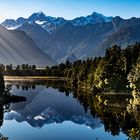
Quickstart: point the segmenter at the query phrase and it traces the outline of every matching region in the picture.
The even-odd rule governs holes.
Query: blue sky
[[[19,16],[26,17],[26,18],[32,14],[34,12],[43,11],[46,15],[59,17],[57,16],[59,16],[63,17],[67,19],[72,19],[78,16],[85,16],[95,11],[103,14],[107,16],[118,16],[118,15],[124,18],[129,18],[133,16],[138,17],[140,17],[140,0],[0,0],[0,21],[2,21],[7,18],[13,18],[15,19],[19,17]]]

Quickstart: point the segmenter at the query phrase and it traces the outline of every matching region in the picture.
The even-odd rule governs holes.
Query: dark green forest
[[[67,77],[69,84],[81,89],[85,90],[89,90],[95,92],[113,90],[129,90],[130,88],[137,89],[135,88],[140,89],[139,85],[140,79],[140,43],[136,43],[133,45],[129,45],[128,47],[124,48],[120,46],[115,45],[107,49],[104,57],[95,57],[94,59],[90,58],[86,60],[78,60],[75,62],[71,63],[67,60],[66,63],[62,63],[51,67],[47,67],[43,69],[37,69],[36,65],[31,66],[27,64],[19,65],[15,68],[11,65],[6,65],[8,66],[1,65],[0,68],[0,72],[4,73],[2,75],[19,76],[52,76],[63,77]]]

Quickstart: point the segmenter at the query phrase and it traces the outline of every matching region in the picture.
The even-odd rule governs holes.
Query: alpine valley
[[[94,12],[92,14],[85,17],[78,17],[72,20],[67,20],[61,17],[57,17],[46,16],[42,11],[37,13],[33,13],[30,17],[26,19],[20,16],[17,20],[12,19],[8,19],[1,23],[0,32],[0,37],[2,49],[0,51],[2,58],[6,58],[0,63],[4,63],[21,64],[27,62],[28,58],[32,64],[41,65],[52,65],[63,62],[67,60],[73,62],[81,58],[81,60],[97,56],[104,56],[105,50],[115,44],[121,46],[125,48],[127,46],[135,43],[136,42],[140,42],[140,18],[133,17],[129,19],[124,19],[118,16],[114,17],[107,17],[101,14]],[[14,52],[16,54],[20,56],[15,56],[15,60],[12,61],[11,57],[5,53],[11,54],[5,50],[7,47],[11,47],[10,51]],[[30,55],[30,58],[25,57]],[[1,34],[1,31],[5,32]],[[29,59],[32,58],[32,60]]]

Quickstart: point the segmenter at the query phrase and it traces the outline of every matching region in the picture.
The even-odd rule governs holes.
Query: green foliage
[[[129,79],[130,86],[133,90],[140,91],[140,64],[138,63],[132,70],[129,74],[128,77],[128,81]]]
[[[66,61],[66,63],[61,63],[61,64],[50,67],[48,66],[44,69],[37,69],[35,65],[31,66],[27,64],[19,65],[15,68],[14,69],[12,65],[7,65],[5,68],[2,64],[0,67],[0,71],[5,75],[12,75],[16,76],[20,75],[27,76],[50,76],[65,77],[69,80],[70,84],[79,88],[80,89],[86,89],[92,91],[111,90],[120,90],[125,89],[128,84],[128,80],[131,84],[131,87],[137,89],[135,88],[139,89],[140,75],[139,70],[140,72],[140,57],[138,62],[138,60],[140,49],[140,44],[138,43],[137,43],[128,47],[122,50],[120,46],[115,45],[107,49],[104,57],[96,57],[93,59],[88,58],[87,60],[79,60],[73,63]]]
[[[130,71],[127,78],[130,84],[130,86],[134,91],[139,92],[140,92],[140,53],[139,55],[140,51],[140,44],[137,43],[133,49],[133,52],[136,54],[132,57],[133,61],[134,61],[132,70]]]

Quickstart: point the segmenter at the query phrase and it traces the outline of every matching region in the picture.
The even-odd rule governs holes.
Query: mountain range
[[[96,12],[94,12],[86,17],[78,17],[72,20],[67,20],[61,17],[55,17],[47,16],[41,11],[42,12],[33,13],[30,17],[26,19],[22,17],[20,17],[16,20],[12,19],[7,19],[2,23],[0,24],[2,25],[8,29],[15,29],[22,26],[22,25],[26,23],[33,24],[35,23],[39,25],[43,28],[48,32],[51,34],[55,33],[58,29],[59,29],[65,24],[68,22],[76,26],[83,26],[89,24],[93,24],[105,22],[109,22],[111,21],[113,17],[107,17],[103,15]]]
[[[57,17],[46,16],[43,12],[33,13],[30,17],[26,19],[20,16],[17,20],[9,19],[0,24],[10,30],[22,31],[26,33],[28,37],[32,39],[40,50],[47,55],[51,55],[52,59],[58,63],[64,62],[67,60],[74,61],[80,59],[85,59],[89,57],[102,56],[104,55],[106,48],[110,47],[115,44],[120,45],[123,47],[133,44],[136,42],[140,42],[140,18],[133,17],[129,19],[124,19],[118,16],[114,17],[108,17],[94,11],[92,14],[85,17],[78,17],[72,20],[67,20],[61,17]]]

